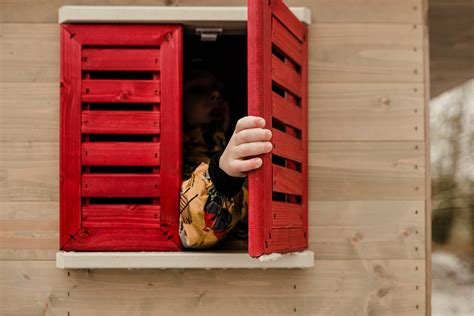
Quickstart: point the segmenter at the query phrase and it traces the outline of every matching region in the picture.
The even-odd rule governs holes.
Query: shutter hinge
[[[196,28],[196,34],[201,36],[201,41],[204,42],[216,41],[218,35],[220,35],[223,33],[223,29],[221,28]]]

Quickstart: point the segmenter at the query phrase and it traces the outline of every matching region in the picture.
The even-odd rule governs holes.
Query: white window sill
[[[196,6],[192,7],[178,6],[82,6],[66,5],[59,8],[59,12],[58,23],[98,22],[119,23],[156,22],[181,23],[188,25],[201,21],[210,22],[222,22],[226,21],[231,22],[247,22],[247,7],[240,7]],[[291,7],[290,9],[299,20],[308,25],[311,25],[311,12],[308,8],[300,7]]]
[[[56,253],[56,267],[63,269],[170,269],[175,268],[184,269],[189,268],[196,269],[259,268],[311,268],[314,264],[314,252],[307,250],[305,251],[282,255],[274,260],[263,261],[251,257],[245,252],[66,252],[62,251]]]

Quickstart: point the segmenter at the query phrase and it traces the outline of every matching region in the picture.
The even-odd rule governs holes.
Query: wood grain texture
[[[426,190],[425,197],[425,221],[424,226],[426,239],[425,240],[425,250],[426,254],[425,259],[425,298],[426,314],[429,315],[432,313],[432,258],[432,212],[431,163],[431,151],[428,149],[425,152],[425,162],[426,166],[425,181],[425,186]],[[424,21],[423,25],[424,69],[424,106],[424,126],[425,142],[427,148],[430,148],[431,141],[430,140],[430,97],[431,86],[430,77],[430,55],[429,26],[428,15],[429,5],[428,0],[423,0],[423,13]]]
[[[5,142],[20,142],[24,141],[41,142],[59,142],[59,87],[58,83],[0,83],[0,124],[1,128],[0,137],[0,141]]]
[[[423,85],[417,83],[312,83],[309,87],[309,136],[311,141],[362,141],[423,140]],[[59,107],[58,102],[59,87],[53,83],[0,83],[0,90],[3,95],[0,99],[1,111],[0,121],[2,126],[1,140],[9,142],[24,141],[58,142]],[[274,115],[291,125],[298,127],[298,115],[288,115],[287,105],[280,96],[273,94]]]
[[[337,2],[330,0],[286,0],[287,4],[293,6],[305,6],[312,9],[313,22],[350,23],[416,23],[422,20],[421,0],[402,0],[398,1],[386,0],[341,0]],[[154,5],[207,6],[217,5],[230,6],[243,6],[247,5],[247,0],[208,0],[204,2],[196,0],[82,0],[73,1],[67,0],[51,0],[42,4],[25,0],[2,0],[2,11],[9,13],[0,15],[1,21],[11,23],[15,22],[48,23],[53,23],[57,21],[57,11],[60,6],[69,4],[80,5]]]
[[[424,138],[423,125],[424,119],[423,115],[424,109],[423,85],[416,83],[411,84],[377,83],[346,83],[342,84],[330,83],[312,83],[309,87],[310,94],[309,99],[311,103],[309,110],[310,127],[309,132],[310,141],[394,141],[398,140],[409,141],[415,140],[421,142]]]
[[[159,197],[161,193],[160,190],[160,176],[152,174],[83,174],[81,182],[82,186],[81,191],[83,197],[135,197],[139,198],[146,197]]]
[[[303,227],[303,209],[302,205],[294,203],[290,203],[274,201],[272,203],[272,212],[273,216],[272,227],[278,228],[281,227]]]
[[[272,137],[273,149],[272,153],[279,156],[293,160],[299,162],[303,162],[303,148],[301,140],[286,133],[280,131],[274,128],[272,130]]]
[[[296,63],[300,66],[302,63],[303,53],[300,41],[291,33],[276,19],[272,17],[272,40],[273,44],[289,57]]]
[[[382,201],[326,201],[310,200],[309,222],[310,228],[309,235],[310,247],[315,253],[316,259],[344,259],[367,258],[373,259],[392,258],[423,258],[426,254],[424,247],[425,235],[424,227],[425,223],[424,209],[425,205],[424,201],[399,201],[394,200]]]
[[[176,25],[161,46],[161,70],[162,85],[161,122],[162,132],[160,142],[160,153],[161,167],[159,171],[160,177],[163,184],[161,187],[161,200],[160,225],[170,231],[169,240],[175,244],[178,251],[182,246],[178,233],[179,215],[179,196],[182,180],[183,158],[182,137],[183,98],[182,94],[183,76],[183,35],[184,31],[182,25]]]
[[[124,49],[112,48],[84,48],[82,52],[82,62],[81,66],[83,70],[95,71],[159,71],[160,67],[160,63],[159,59],[160,55],[159,49],[123,48]]]
[[[310,142],[309,152],[310,190],[310,201],[313,194],[319,201],[358,200],[372,200],[376,197],[381,200],[417,200],[424,199],[425,193],[425,171],[424,146],[422,142],[324,142],[315,143]]]
[[[180,270],[145,270],[119,271],[84,270],[70,271],[58,270],[52,262],[1,262],[0,279],[2,297],[7,301],[15,301],[17,304],[1,304],[0,313],[9,315],[21,311],[27,314],[49,313],[54,314],[65,314],[69,311],[85,314],[94,314],[100,305],[102,315],[127,315],[139,308],[142,315],[179,315],[190,314],[222,315],[219,306],[225,306],[229,315],[292,315],[343,315],[349,310],[355,315],[366,315],[372,313],[379,315],[402,315],[411,316],[424,315],[424,271],[423,260],[329,260],[318,261],[314,268],[303,270],[213,270],[209,271],[199,270],[187,272]],[[128,297],[126,302],[117,303],[117,297]],[[194,286],[185,286],[191,282]]]
[[[286,124],[301,130],[303,127],[303,112],[301,108],[296,105],[294,99],[284,98],[273,91],[272,96],[272,105],[273,117]]]
[[[263,117],[268,127],[272,119],[272,54],[271,31],[271,11],[268,5],[261,1],[250,1],[248,4],[248,28],[247,43],[248,83],[248,114]],[[249,205],[248,214],[248,229],[249,239],[248,251],[250,256],[257,257],[261,255],[265,252],[265,245],[269,245],[267,240],[272,219],[271,208],[271,198],[265,194],[272,191],[272,183],[271,154],[262,155],[263,166],[248,175],[248,185],[249,189],[248,200]]]
[[[159,166],[160,162],[160,143],[154,143],[122,142],[87,142],[82,144],[82,165],[99,166]]]
[[[59,168],[60,192],[59,196],[60,200],[60,245],[61,247],[81,228],[81,217],[80,213],[81,207],[81,121],[80,117],[82,108],[81,99],[81,46],[75,37],[63,27],[61,27],[60,36],[60,123],[60,155]]]
[[[159,205],[120,204],[108,205],[101,204],[99,205],[87,205],[82,207],[82,227],[89,228],[160,228],[159,217],[160,209]]]
[[[302,195],[304,186],[302,173],[283,167],[277,165],[273,165],[273,191],[278,192],[289,194],[298,195]]]
[[[160,134],[160,112],[156,111],[82,111],[82,122],[81,133],[86,134],[156,134]]]
[[[164,228],[160,229],[155,228],[151,229],[141,228],[93,228],[81,228],[66,244],[61,247],[61,250],[68,251],[155,251],[159,249],[162,251],[179,251],[179,248],[172,239],[175,234]]]
[[[309,57],[310,82],[368,82],[372,83],[387,82],[405,82],[422,83],[424,79],[423,74],[423,50],[422,46],[423,32],[421,25],[401,24],[322,24],[314,24],[309,27],[309,42],[318,43],[311,46]]]
[[[157,80],[83,80],[82,83],[81,98],[82,102],[123,103],[160,103],[160,82]]]
[[[285,63],[278,58],[274,54],[272,57],[272,78],[274,82],[275,82],[283,88],[299,97],[301,96],[301,90],[302,82],[301,77],[290,65]]]
[[[58,24],[42,24],[34,25],[34,32],[32,32],[32,24],[24,23],[26,24],[2,24],[0,27],[0,46],[2,53],[0,56],[0,63],[2,70],[0,77],[1,83],[27,82],[31,83],[48,82],[53,82],[57,84],[59,82],[60,28]],[[2,5],[2,14],[9,11],[4,10]],[[22,69],[22,71],[17,70]]]
[[[59,195],[59,143],[38,143],[20,142],[18,143],[2,143],[0,147],[0,168],[2,176],[0,179],[0,201],[58,201]]]
[[[0,201],[0,260],[54,260],[56,251],[58,250],[59,228],[59,201],[34,201],[28,202],[8,201],[10,202]]]
[[[350,24],[320,23],[309,26],[309,41],[318,45],[310,44],[309,55],[310,82],[423,82],[422,69],[423,61],[421,44],[422,40],[422,29],[420,25],[402,24]],[[3,82],[57,82],[59,42],[57,32],[58,24],[41,24],[37,26],[35,36],[31,36],[29,30],[30,24],[4,24],[1,28],[2,36],[0,40],[2,46],[7,53],[0,56],[0,60],[4,67]],[[17,72],[18,67],[26,67],[27,71]]]
[[[425,236],[423,228],[424,222],[424,201],[323,201],[311,200],[309,207],[309,249],[316,253],[315,260],[323,260],[346,259],[352,260],[365,259],[382,259],[386,258],[399,259],[421,258]],[[0,225],[2,229],[0,236],[0,260],[54,260],[57,247],[59,207],[57,202],[3,202],[0,214]],[[293,223],[292,227],[301,227],[300,210],[290,213],[285,205],[285,210],[279,211],[277,206],[273,213],[278,215],[273,221],[275,226],[284,227],[284,223]],[[280,215],[286,218],[285,222],[279,220]]]

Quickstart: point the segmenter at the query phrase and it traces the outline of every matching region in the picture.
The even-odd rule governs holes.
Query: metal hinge
[[[212,41],[216,41],[218,35],[220,35],[223,33],[223,29],[221,28],[196,28],[196,34],[201,36],[201,41],[206,42]]]

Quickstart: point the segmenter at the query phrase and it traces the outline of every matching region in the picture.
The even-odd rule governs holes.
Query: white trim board
[[[196,22],[247,22],[247,7],[216,7],[196,6],[192,7],[186,6],[90,6],[73,6],[68,5],[59,7],[59,12],[58,23],[74,23],[89,22],[130,23],[139,22],[150,23],[154,22],[181,23],[185,24]],[[290,9],[300,21],[308,25],[311,25],[311,10],[305,7],[291,7]]]
[[[231,253],[217,252],[105,252],[67,252],[61,251],[56,253],[56,267],[63,269],[168,269],[177,268],[182,269],[186,268],[201,269],[254,268],[309,268],[314,266],[314,252],[307,250],[300,252],[274,256],[275,258],[270,257],[265,261],[250,257],[246,252],[235,252]]]

